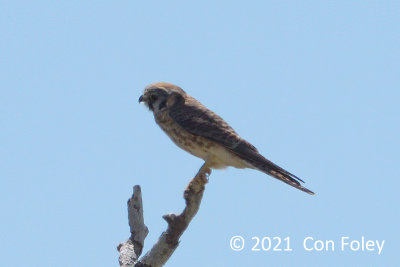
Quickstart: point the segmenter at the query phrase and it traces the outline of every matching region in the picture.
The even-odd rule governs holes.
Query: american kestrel
[[[259,170],[296,188],[310,194],[315,194],[300,184],[301,179],[273,163],[261,155],[255,147],[236,133],[231,126],[215,113],[208,109],[178,86],[168,83],[161,82],[148,85],[144,90],[143,94],[139,99],[139,103],[144,102],[148,108],[152,111],[156,122],[177,146],[197,157],[202,158],[205,162],[199,172],[204,171],[210,173],[212,169],[221,169],[231,166],[238,168],[249,168]]]

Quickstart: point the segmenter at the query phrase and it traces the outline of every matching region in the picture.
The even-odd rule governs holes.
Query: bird
[[[156,82],[145,87],[143,93],[139,98],[139,103],[143,102],[153,113],[156,122],[161,128],[177,146],[195,156],[204,160],[204,163],[198,172],[205,172],[209,175],[212,169],[223,169],[230,166],[241,169],[245,168],[256,169],[298,189],[314,196],[314,192],[300,185],[305,182],[293,174],[280,167],[260,154],[257,148],[241,137],[237,133],[228,123],[215,113],[207,108],[177,85],[164,82]]]

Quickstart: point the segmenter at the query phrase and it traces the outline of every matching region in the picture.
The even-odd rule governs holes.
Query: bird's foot
[[[208,183],[209,177],[211,174],[212,170],[208,167],[204,165],[200,168],[200,169],[198,173],[196,174],[196,178],[200,179],[200,181],[204,184]]]
[[[205,186],[208,182],[208,177],[209,177],[211,173],[211,169],[203,165],[198,172],[195,177],[191,180],[189,184],[185,190],[184,195],[185,200],[187,201],[191,194],[190,193],[198,194],[203,192],[205,188]]]
[[[211,170],[210,168],[205,168],[202,173],[201,172],[200,178],[204,184],[208,183],[209,179],[210,176],[212,171]]]

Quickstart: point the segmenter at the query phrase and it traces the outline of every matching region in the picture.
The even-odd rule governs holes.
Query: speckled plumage
[[[298,189],[311,194],[315,194],[299,184],[302,180],[263,157],[254,146],[239,136],[228,123],[177,86],[169,83],[155,83],[146,87],[142,96],[140,97],[139,102],[144,102],[152,110],[157,123],[171,139],[174,143],[184,150],[204,160],[206,167],[210,168],[219,169],[231,166],[238,168],[250,168],[257,169],[270,175]]]

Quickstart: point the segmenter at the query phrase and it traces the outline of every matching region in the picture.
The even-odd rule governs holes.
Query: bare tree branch
[[[203,166],[195,177],[189,183],[184,193],[184,198],[186,202],[186,206],[181,214],[169,214],[162,216],[168,223],[167,231],[163,232],[156,244],[138,262],[138,258],[142,252],[143,242],[148,232],[147,228],[144,224],[143,215],[143,211],[140,188],[139,186],[134,186],[134,193],[132,197],[128,202],[128,213],[129,223],[131,230],[131,238],[117,247],[120,254],[119,260],[120,266],[129,267],[127,266],[144,267],[148,266],[155,267],[163,266],[168,260],[178,246],[180,238],[199,209],[205,188],[205,184],[208,182],[207,177],[211,172],[207,167]]]
[[[140,255],[141,255],[144,244],[144,240],[148,233],[148,229],[144,223],[143,210],[141,190],[140,186],[136,185],[133,190],[134,190],[132,197],[128,201],[128,217],[131,235],[129,239],[126,242],[122,243],[118,246],[118,250],[120,254],[119,260],[120,266],[127,267],[132,267],[137,262]]]

